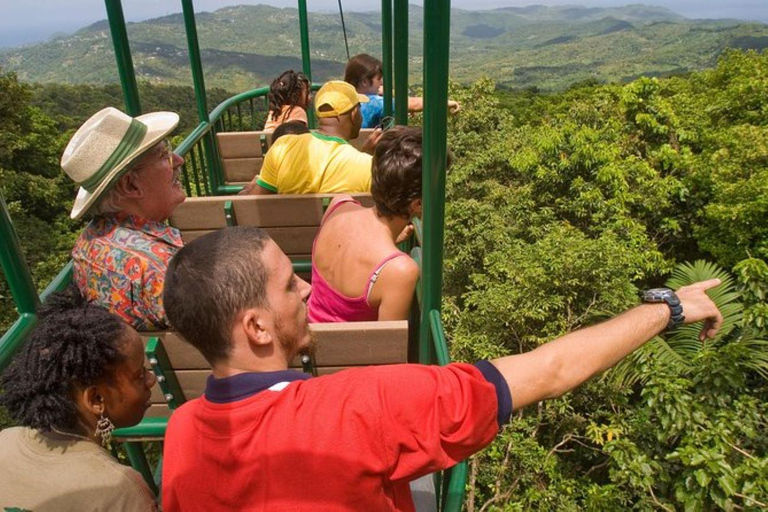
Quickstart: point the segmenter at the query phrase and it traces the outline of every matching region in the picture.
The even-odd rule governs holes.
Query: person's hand
[[[252,192],[256,184],[256,179],[253,180],[253,181],[244,186],[242,190],[238,192],[238,195],[250,195]]]
[[[454,100],[450,100],[449,99],[448,104],[449,113],[454,114],[460,111],[461,107],[460,103]]]
[[[412,224],[408,224],[401,232],[397,237],[394,244],[399,244],[406,241],[411,237],[414,232],[414,227]]]
[[[721,284],[720,279],[713,279],[705,281],[699,282],[686,286],[680,288],[676,293],[681,302],[685,318],[683,323],[688,324],[700,321],[704,321],[703,328],[699,335],[699,339],[703,341],[707,338],[713,338],[721,326],[723,321],[722,315],[714,303],[706,294],[706,290],[713,288]]]
[[[375,147],[382,135],[384,131],[380,128],[376,128],[371,134],[362,146],[361,151],[372,155]]]
[[[382,84],[378,89],[377,91],[377,95],[379,96],[383,96],[384,94],[384,88]]]

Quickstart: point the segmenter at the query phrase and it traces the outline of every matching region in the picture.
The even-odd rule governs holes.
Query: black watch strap
[[[650,303],[666,303],[670,309],[670,318],[666,330],[672,330],[683,324],[685,318],[682,305],[674,291],[668,288],[656,288],[645,291],[643,295],[643,302]]]

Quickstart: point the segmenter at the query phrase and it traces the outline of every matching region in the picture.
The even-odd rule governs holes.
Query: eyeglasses
[[[378,127],[375,128],[383,130],[381,131],[386,131],[395,126],[395,120],[394,116],[385,116],[377,126]]]

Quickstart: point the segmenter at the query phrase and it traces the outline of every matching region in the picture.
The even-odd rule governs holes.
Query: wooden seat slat
[[[232,202],[238,225],[266,227],[319,226],[323,213],[323,201],[332,199],[334,194],[292,194],[290,195],[268,195],[191,197],[176,207],[170,219],[170,224],[181,230],[194,230],[215,229],[226,226],[223,207],[228,200]],[[364,206],[373,206],[373,200],[369,193],[350,194]]]
[[[261,141],[261,136],[265,134],[267,141],[267,148],[271,143],[272,133],[261,131],[247,131],[243,132],[222,132],[217,134],[219,149],[219,153],[222,159],[263,157]]]
[[[295,258],[302,256],[307,256],[311,254],[313,241],[317,233],[318,227],[264,227],[269,235],[283,252],[290,257]],[[213,231],[212,230],[192,231],[182,231],[182,238],[185,244]]]
[[[259,173],[262,167],[263,161],[262,157],[255,158],[240,158],[222,159],[224,178],[227,183],[240,182],[249,182]]]
[[[317,344],[315,362],[317,367],[334,366],[367,365],[401,363],[407,361],[408,325],[407,321],[384,321],[382,322],[360,322],[317,324],[310,324],[310,329],[314,334]],[[196,349],[182,339],[179,334],[171,331],[165,331],[156,333],[142,333],[145,341],[150,337],[157,336],[161,338],[174,371],[208,369],[208,363]],[[297,367],[301,367],[297,358],[291,365]]]
[[[359,150],[361,150],[366,141],[370,135],[374,130],[373,128],[362,128],[357,138],[350,140],[349,143]]]

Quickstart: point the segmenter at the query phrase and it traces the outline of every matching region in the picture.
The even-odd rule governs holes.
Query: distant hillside
[[[634,5],[613,8],[555,7],[535,6],[479,11],[452,10],[451,75],[464,83],[486,74],[500,84],[512,87],[536,87],[546,90],[561,89],[582,80],[623,81],[641,75],[664,75],[710,67],[725,47],[762,49],[768,47],[768,25],[733,21],[690,21],[662,7]],[[207,85],[238,91],[266,84],[282,70],[301,68],[297,10],[258,5],[229,7],[197,15],[198,31]],[[0,53],[0,67],[13,71],[24,81],[104,84],[118,81],[107,23],[103,21],[77,31],[74,35]],[[181,13],[127,25],[138,79],[160,84],[191,84]],[[338,14],[310,13],[310,41],[315,82],[341,76],[346,56]],[[346,18],[350,52],[380,54],[380,13],[347,12]],[[423,16],[421,7],[412,6],[410,14],[411,35],[410,42],[412,83],[420,83]]]

